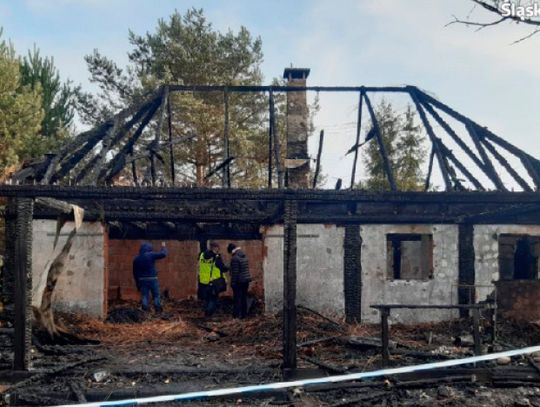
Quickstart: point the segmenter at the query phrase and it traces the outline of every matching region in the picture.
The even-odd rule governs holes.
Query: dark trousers
[[[145,311],[149,309],[149,304],[150,294],[151,292],[154,302],[154,307],[157,312],[161,311],[160,294],[159,283],[157,278],[144,278],[139,280],[139,285],[141,292],[141,301],[142,307]]]
[[[210,317],[214,314],[218,307],[218,302],[219,294],[216,294],[214,289],[211,285],[199,284],[199,290],[198,295],[199,299],[203,300],[204,304],[205,314],[206,317]]]
[[[247,294],[249,285],[249,281],[244,283],[239,283],[232,285],[234,302],[233,315],[236,318],[243,318],[247,317]]]

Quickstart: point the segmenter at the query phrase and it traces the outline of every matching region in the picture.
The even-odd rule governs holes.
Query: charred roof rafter
[[[391,190],[398,190],[394,177],[394,172],[385,151],[385,146],[369,96],[373,93],[399,93],[409,96],[420,117],[421,124],[431,144],[430,163],[425,182],[426,191],[430,186],[436,162],[441,173],[446,191],[473,190],[477,191],[492,190],[503,191],[513,189],[503,182],[502,175],[524,191],[533,191],[540,188],[540,161],[496,135],[489,130],[414,86],[373,87],[363,86],[349,87],[339,86],[243,86],[219,85],[165,85],[143,98],[141,102],[123,110],[110,119],[90,130],[80,134],[53,156],[34,164],[31,169],[26,168],[12,176],[15,183],[37,182],[43,184],[108,185],[130,163],[132,167],[133,181],[136,185],[136,160],[148,159],[151,167],[152,185],[156,185],[156,157],[166,166],[160,150],[169,148],[171,169],[164,169],[163,174],[169,174],[174,187],[174,163],[173,144],[185,142],[186,138],[174,139],[171,126],[170,94],[177,92],[224,92],[224,158],[217,171],[223,171],[224,187],[230,187],[230,174],[229,165],[233,159],[229,152],[228,107],[229,93],[268,93],[269,119],[269,133],[268,166],[270,175],[273,161],[277,172],[281,176],[281,164],[275,151],[280,142],[275,122],[273,94],[280,92],[312,91],[317,92],[350,92],[359,94],[358,119],[355,144],[348,152],[356,152],[351,178],[354,183],[358,151],[361,146],[374,138],[377,142]],[[366,135],[364,140],[360,140],[362,113],[364,106],[368,111],[372,129]],[[141,136],[152,120],[156,120],[154,137],[147,144],[141,145]],[[512,157],[520,162],[527,175],[521,174],[507,158]],[[162,126],[168,124],[168,142],[161,142]],[[450,147],[442,140],[442,134],[455,144]],[[455,128],[456,124],[464,128],[465,135],[460,135]],[[467,166],[461,161],[462,156],[470,160],[471,165]],[[438,126],[442,133],[437,134],[434,124]],[[268,188],[272,188],[272,180],[269,176]],[[479,179],[480,173],[485,179]]]

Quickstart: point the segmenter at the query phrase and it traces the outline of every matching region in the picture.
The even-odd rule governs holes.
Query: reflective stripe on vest
[[[208,284],[212,281],[217,279],[221,276],[221,272],[219,268],[215,267],[215,258],[205,259],[204,256],[204,252],[200,254],[199,263],[199,282],[202,284]]]

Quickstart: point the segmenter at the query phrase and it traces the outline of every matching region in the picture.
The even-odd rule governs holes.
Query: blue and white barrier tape
[[[461,365],[484,361],[494,360],[503,357],[509,357],[532,353],[536,352],[540,352],[540,346],[533,346],[520,349],[464,358],[397,368],[383,369],[375,371],[357,373],[301,380],[285,382],[281,382],[222,389],[184,393],[182,394],[168,395],[112,401],[96,402],[58,406],[56,407],[99,407],[122,406],[130,406],[148,403],[153,403],[175,401],[190,400],[237,394],[250,393],[304,386],[332,382],[338,382],[355,380],[427,370]]]

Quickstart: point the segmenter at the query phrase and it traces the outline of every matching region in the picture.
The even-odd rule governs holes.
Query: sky
[[[154,30],[158,18],[166,18],[176,9],[181,12],[191,7],[203,8],[209,20],[220,30],[237,30],[242,25],[262,38],[264,57],[262,68],[267,83],[282,74],[284,66],[310,67],[309,85],[365,85],[369,86],[398,85],[416,85],[536,157],[540,157],[540,145],[537,141],[540,118],[540,35],[515,45],[510,44],[529,32],[524,25],[506,24],[476,32],[473,28],[460,25],[444,26],[455,17],[465,17],[471,13],[472,17],[482,21],[492,20],[488,13],[474,8],[471,0],[297,0],[210,0],[204,1],[160,0],[0,0],[0,24],[3,28],[3,36],[10,39],[20,54],[37,45],[44,55],[53,56],[62,76],[91,89],[83,57],[96,49],[122,66],[126,63],[129,49],[128,29],[140,34]],[[322,95],[321,108],[315,120],[317,129],[325,129],[326,143],[323,159],[323,170],[332,171],[329,182],[350,172],[350,157],[344,158],[345,151],[351,146],[355,131],[357,96]],[[310,153],[315,154],[317,137],[310,140]]]

